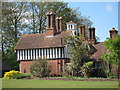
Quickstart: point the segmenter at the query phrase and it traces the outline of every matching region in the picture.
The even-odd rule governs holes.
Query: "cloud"
[[[112,5],[108,4],[109,5],[105,5],[107,6],[105,7],[107,12],[112,12],[113,10],[113,9]]]

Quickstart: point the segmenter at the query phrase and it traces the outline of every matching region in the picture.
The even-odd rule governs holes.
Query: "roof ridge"
[[[41,33],[37,34],[25,34],[21,35],[22,37],[25,36],[37,35],[46,34],[44,33]]]

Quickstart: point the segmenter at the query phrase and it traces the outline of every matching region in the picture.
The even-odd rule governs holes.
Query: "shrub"
[[[10,71],[5,73],[3,78],[6,79],[18,79],[28,77],[30,77],[30,74],[24,73],[19,72],[19,71],[12,70]]]
[[[12,70],[10,71],[5,73],[3,78],[6,79],[14,79],[17,75],[22,74],[18,71]]]
[[[83,73],[84,77],[90,77],[90,74],[92,70],[93,61],[92,61],[85,63],[81,68],[81,72]]]
[[[106,78],[113,79],[117,79],[117,76],[109,76]]]
[[[15,79],[22,79],[28,77],[30,77],[30,74],[28,73],[19,73],[21,74],[16,74],[12,77]]]
[[[49,65],[48,64],[46,59],[40,59],[42,58],[35,60],[34,60],[32,65],[30,67],[30,72],[33,77],[37,77],[41,78],[49,76],[49,75],[51,71],[51,66]]]

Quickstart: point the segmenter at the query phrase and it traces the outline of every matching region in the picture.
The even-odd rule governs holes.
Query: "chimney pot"
[[[59,17],[59,19],[64,19],[61,17]]]
[[[56,19],[59,19],[59,17],[56,17]]]
[[[115,30],[114,26],[112,29],[113,30]]]
[[[95,30],[95,28],[93,27],[90,29]]]
[[[85,26],[86,25],[82,25],[83,29]]]
[[[114,26],[109,32],[110,32],[110,38],[114,39],[114,37],[118,32],[119,31],[115,30]]]
[[[55,13],[51,11],[50,13],[51,15],[54,14],[55,14]]]
[[[50,12],[47,12],[46,15],[50,15]]]

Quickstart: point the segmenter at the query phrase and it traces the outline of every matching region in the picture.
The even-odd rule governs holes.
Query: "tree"
[[[68,4],[63,2],[31,2],[30,4],[29,2],[29,7],[30,7],[28,11],[27,11],[29,14],[27,18],[27,20],[31,23],[28,23],[28,27],[29,25],[28,29],[29,31],[32,30],[31,34],[32,33],[41,33],[45,32],[46,24],[46,14],[48,11],[52,11],[56,13],[56,16],[60,17],[61,16],[62,16],[64,20],[63,21],[63,30],[67,29],[66,28],[66,22],[68,22],[72,20],[73,21],[77,23],[78,24],[85,24],[89,26],[93,23],[89,20],[89,16],[87,19],[86,17],[81,15],[82,14],[78,11],[79,9],[80,8],[74,9],[73,9],[69,7],[68,8]]]
[[[40,59],[42,58],[36,60],[35,59],[30,67],[30,72],[32,75],[32,76],[41,78],[46,77],[50,75],[51,68],[50,64],[49,66],[46,59]]]
[[[118,79],[120,79],[120,35],[116,35],[114,39],[108,38],[106,42],[105,40],[105,45],[108,50],[108,53],[104,53],[102,57],[107,63],[108,61],[108,64],[115,64],[117,66],[118,70]],[[119,84],[120,84],[120,83],[119,82]]]
[[[83,40],[82,40],[81,36],[67,36],[65,39],[65,44],[66,42],[68,49],[69,47],[70,57],[71,59],[69,67],[70,67],[71,71],[73,76],[79,76],[80,68],[80,67],[90,59],[90,56],[92,52],[92,48],[90,47],[90,43],[87,42],[87,40],[85,44],[83,44]]]
[[[16,60],[16,53],[14,52],[14,48],[21,34],[20,32],[21,28],[24,28],[22,24],[22,20],[24,17],[24,13],[26,10],[26,3],[21,3],[13,2],[15,3],[9,2],[3,2],[2,5],[2,53],[3,61],[12,67],[12,68],[17,69],[18,69],[18,65],[19,65],[17,61]]]

